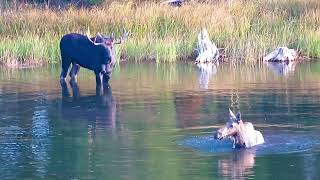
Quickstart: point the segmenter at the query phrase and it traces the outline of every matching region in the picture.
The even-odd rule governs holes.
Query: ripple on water
[[[254,150],[256,155],[277,154],[285,154],[302,152],[309,151],[315,148],[320,146],[320,138],[316,134],[306,133],[284,132],[272,132],[268,133],[264,133],[265,143],[261,145],[257,145],[249,150]],[[194,136],[188,137],[179,141],[178,144],[185,147],[204,153],[214,154],[229,153],[236,151],[232,147],[232,142],[228,139],[220,141],[214,139],[213,135],[205,135],[203,136]]]

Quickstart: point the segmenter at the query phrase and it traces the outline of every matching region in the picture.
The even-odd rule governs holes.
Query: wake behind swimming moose
[[[224,127],[223,127],[219,129],[215,132],[214,137],[216,139],[221,140],[227,137],[231,139],[233,142],[233,148],[250,148],[256,145],[263,144],[264,140],[263,136],[260,131],[255,130],[253,124],[249,122],[244,122],[242,121],[240,112],[237,113],[237,115],[233,115],[235,114],[229,108],[229,120]]]
[[[121,44],[126,40],[129,32],[125,31],[118,41],[115,42],[113,32],[111,36],[105,36],[98,34],[94,37],[90,37],[87,35],[85,35],[74,33],[67,34],[63,36],[60,42],[61,59],[62,69],[60,77],[60,82],[64,83],[67,75],[70,64],[72,63],[72,67],[69,74],[71,78],[71,81],[76,81],[77,73],[79,72],[80,66],[86,68],[95,72],[96,77],[96,81],[97,87],[103,83],[108,83],[114,66],[116,61],[115,56],[114,44]]]

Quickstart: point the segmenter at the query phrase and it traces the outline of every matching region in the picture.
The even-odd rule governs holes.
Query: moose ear
[[[239,124],[241,120],[241,113],[239,111],[236,116],[236,119]]]
[[[229,115],[230,119],[236,119],[236,117],[230,108],[229,109]]]
[[[95,43],[103,43],[103,39],[104,40],[101,34],[98,32],[95,38]]]
[[[114,32],[112,32],[111,37],[111,38],[113,41],[115,37]]]
[[[123,41],[126,41],[127,40],[130,33],[130,31],[125,31],[125,32],[122,37]]]

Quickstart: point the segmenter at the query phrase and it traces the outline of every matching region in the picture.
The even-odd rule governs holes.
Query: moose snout
[[[217,133],[218,132],[214,133],[214,139],[217,140]]]
[[[219,140],[223,139],[222,133],[219,131],[218,131],[214,133],[214,138],[215,140]]]
[[[109,63],[110,64],[102,64],[101,67],[100,73],[103,75],[107,74],[109,77],[111,74],[113,69],[113,65]]]

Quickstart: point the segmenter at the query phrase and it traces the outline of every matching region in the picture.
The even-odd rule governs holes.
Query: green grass
[[[60,59],[59,48],[59,40],[64,34],[72,32],[85,33],[89,31],[93,36],[98,32],[105,34],[115,33],[120,36],[123,28],[132,31],[128,41],[117,48],[117,55],[121,54],[129,60],[136,61],[147,61],[154,60],[158,62],[170,62],[189,57],[193,54],[197,39],[197,34],[202,27],[206,27],[212,39],[218,46],[226,49],[226,53],[231,61],[243,60],[247,62],[253,62],[266,53],[279,46],[286,46],[300,49],[305,55],[319,57],[320,53],[320,0],[249,0],[245,1],[236,1],[232,4],[218,3],[205,4],[192,1],[179,8],[174,8],[154,2],[144,3],[137,5],[132,1],[121,3],[114,2],[110,4],[90,9],[79,9],[71,8],[64,10],[54,10],[25,7],[17,10],[5,10],[0,13],[0,63],[4,64],[27,63],[59,63]]]

